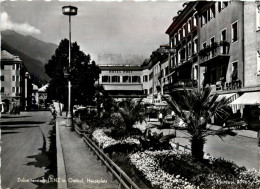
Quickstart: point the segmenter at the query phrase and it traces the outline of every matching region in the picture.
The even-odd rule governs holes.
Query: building
[[[158,50],[164,47],[160,47],[159,49],[155,50],[152,54],[149,59],[144,59],[142,56],[141,58],[137,56],[127,57],[124,62],[122,56],[118,55],[114,55],[110,56],[106,55],[104,60],[103,56],[101,57],[97,57],[97,61],[101,70],[101,74],[99,80],[99,84],[103,85],[105,91],[111,96],[118,100],[121,100],[127,98],[142,98],[145,103],[161,103],[161,80],[163,80],[161,71],[161,67],[162,63],[167,63],[168,59],[168,53],[162,52]]]
[[[129,98],[138,98],[145,97],[142,83],[143,81],[142,72],[142,68],[141,66],[121,65],[100,65],[101,73],[99,81],[100,82],[98,83],[103,85],[105,91],[110,95],[116,99]]]
[[[210,1],[196,1],[194,2],[187,2],[183,4],[184,9],[179,11],[177,16],[174,17],[172,23],[165,33],[169,35],[169,43],[171,51],[168,64],[169,68],[169,73],[167,77],[170,77],[169,83],[163,86],[165,93],[170,93],[182,90],[183,86],[187,89],[192,88],[197,88],[201,90],[205,87],[211,87],[213,93],[217,93],[230,99],[234,113],[240,110],[243,114],[244,106],[251,106],[246,108],[252,110],[250,119],[255,120],[259,125],[259,109],[256,105],[260,104],[260,75],[259,71],[260,67],[260,44],[259,27],[260,23],[259,12],[259,2],[225,1],[218,2]],[[240,97],[245,98],[248,94],[248,100],[253,91],[258,97],[253,106],[247,103],[245,99],[243,103],[237,103]]]
[[[26,87],[31,83],[30,79],[26,77],[26,69],[23,64],[19,57],[12,54],[4,50],[2,51],[1,52],[1,102],[4,102],[6,111],[8,112],[11,111],[14,106],[19,106],[22,108],[20,109],[25,109],[26,104],[27,106],[31,102],[27,103],[27,99],[25,98],[25,94],[30,94],[30,87]]]
[[[188,88],[192,88],[197,87],[198,81],[198,45],[198,15],[196,9],[195,11],[196,2],[189,3],[184,3],[183,6],[186,7],[182,10],[178,11],[178,16],[175,16],[172,23],[169,27],[166,32],[169,36],[169,42],[170,48],[174,50],[172,53],[169,53],[168,75],[167,76],[169,81],[168,84],[164,85],[164,89],[165,93],[177,92],[183,89],[183,87]]]

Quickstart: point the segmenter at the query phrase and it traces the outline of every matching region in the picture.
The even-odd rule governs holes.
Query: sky
[[[151,1],[136,2],[132,1],[115,2],[93,1],[76,2],[68,1],[60,2],[62,1],[5,1],[1,3],[1,30],[10,29],[15,31],[24,35],[30,35],[46,42],[54,43],[58,45],[62,38],[68,38],[69,34],[68,21],[68,16],[62,15],[62,6],[69,5],[78,7],[78,15],[72,17],[72,41],[76,41],[84,52],[91,55],[103,53],[120,54],[140,54],[148,56],[162,44],[168,43],[168,36],[165,32],[172,22],[172,18],[177,15],[177,11],[183,8],[182,6],[183,2],[179,1],[170,2],[168,1],[159,1],[155,2]]]

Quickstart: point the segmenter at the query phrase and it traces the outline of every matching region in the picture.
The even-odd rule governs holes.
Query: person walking
[[[159,121],[162,125],[163,121],[163,115],[161,111],[159,114]]]

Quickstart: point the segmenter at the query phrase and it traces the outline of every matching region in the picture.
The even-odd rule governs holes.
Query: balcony
[[[181,79],[178,81],[176,81],[172,83],[168,84],[167,88],[171,89],[178,88],[184,88],[182,87],[189,88],[193,88],[198,86],[198,84],[197,80],[187,79]]]
[[[198,54],[199,54],[200,60],[201,61],[200,65],[203,66],[208,66],[206,65],[214,62],[218,63],[225,62],[223,63],[228,62],[230,56],[229,54],[229,50],[230,46],[229,42],[225,41],[222,41],[219,43],[216,42],[211,45],[212,46],[208,46],[205,48],[200,50]]]
[[[210,86],[213,90],[214,91],[223,91],[232,90],[230,91],[240,89],[242,88],[242,81],[239,79],[236,80],[232,82],[225,82],[221,77],[220,80],[214,83],[204,83],[203,81],[203,87],[207,87]]]

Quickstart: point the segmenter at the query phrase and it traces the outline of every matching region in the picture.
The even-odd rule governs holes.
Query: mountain
[[[135,66],[140,65],[144,62],[145,58],[146,57],[142,54],[109,54],[99,53],[101,54],[97,54],[93,55],[93,58],[97,64],[98,65],[130,65]]]
[[[6,50],[12,54],[19,56],[22,61],[23,61],[26,68],[30,74],[30,75],[34,76],[35,83],[38,84],[44,84],[50,80],[48,76],[45,72],[44,64],[48,62],[48,61],[55,52],[58,46],[54,44],[44,42],[31,36],[25,36],[14,31],[10,30],[6,30],[1,32],[1,46],[2,50]]]

